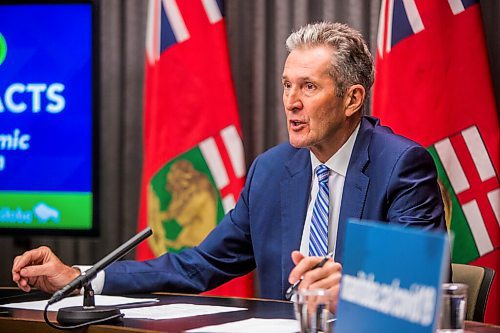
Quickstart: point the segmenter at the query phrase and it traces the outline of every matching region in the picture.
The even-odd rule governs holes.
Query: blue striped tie
[[[319,188],[316,200],[313,209],[310,228],[309,253],[310,256],[325,256],[328,251],[328,232],[329,210],[329,189],[328,184],[330,169],[322,164],[316,168],[316,172],[319,183]]]

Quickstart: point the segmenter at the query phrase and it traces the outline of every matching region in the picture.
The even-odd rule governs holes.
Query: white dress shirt
[[[358,125],[349,138],[339,150],[324,164],[331,170],[328,181],[329,189],[329,210],[328,233],[328,252],[335,252],[338,224],[344,184],[348,166],[357,134],[358,134],[360,125]],[[301,240],[300,251],[305,256],[309,256],[309,243],[311,219],[314,205],[318,192],[319,186],[315,170],[321,163],[311,151],[312,179],[308,207]]]
[[[95,294],[100,294],[102,293],[105,277],[105,273],[102,269],[102,271],[98,272],[96,276],[91,282],[92,289],[93,289]],[[91,268],[93,266],[87,265],[75,265],[72,267],[78,268],[82,273]],[[80,294],[83,295],[84,293],[84,288],[80,289]]]

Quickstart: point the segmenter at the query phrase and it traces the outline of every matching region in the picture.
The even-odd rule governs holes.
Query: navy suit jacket
[[[198,247],[175,254],[169,253],[157,258],[143,262],[131,261],[118,262],[107,268],[103,293],[114,294],[155,291],[200,292],[211,289],[235,277],[240,276],[257,268],[261,297],[277,299],[283,299],[286,290],[289,286],[288,276],[294,265],[291,259],[291,251],[299,250],[310,193],[312,175],[310,153],[308,149],[296,149],[286,142],[269,150],[256,158],[248,173],[245,186],[236,205]],[[354,145],[346,176],[342,199],[336,247],[336,260],[340,262],[347,219],[351,218],[376,220],[429,229],[445,230],[443,207],[434,162],[425,148],[405,138],[396,135],[386,127],[380,126],[378,120],[372,117],[363,117],[358,135]]]

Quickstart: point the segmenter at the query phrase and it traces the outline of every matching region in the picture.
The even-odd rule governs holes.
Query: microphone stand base
[[[59,309],[57,316],[57,320],[60,324],[67,325],[74,325],[86,323],[92,321],[103,319],[113,316],[118,315],[121,313],[119,309],[115,307],[105,306],[94,306],[90,307],[78,306],[72,307],[67,307]],[[121,321],[121,317],[110,319],[109,323]]]

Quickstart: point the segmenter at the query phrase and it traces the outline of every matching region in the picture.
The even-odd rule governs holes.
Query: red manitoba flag
[[[220,0],[150,0],[149,4],[146,49],[144,130],[144,156],[139,223],[139,229],[150,226],[155,234],[138,248],[137,257],[141,260],[161,255],[166,252],[177,252],[197,245],[219,222],[226,212],[233,208],[243,186],[246,172],[237,105],[231,77],[224,23]],[[212,292],[217,294],[248,297],[253,296],[253,283],[250,275],[232,281]]]
[[[382,122],[402,134],[428,147],[437,165],[446,208],[447,222],[455,235],[452,252],[452,261],[460,263],[467,263],[493,268],[497,272],[488,301],[485,321],[500,324],[500,242],[499,135],[499,123],[494,97],[478,1],[468,0],[428,1],[422,0],[383,0],[380,16],[376,61],[376,77],[373,100],[373,113],[381,118]]]

